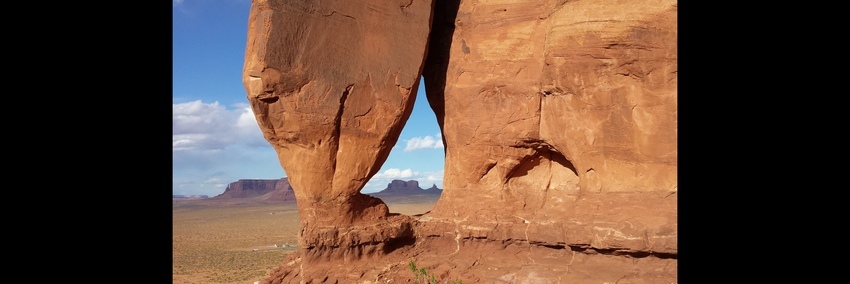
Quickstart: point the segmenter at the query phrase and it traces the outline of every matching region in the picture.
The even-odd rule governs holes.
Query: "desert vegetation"
[[[414,276],[414,283],[419,284],[435,284],[440,283],[436,276],[425,268],[418,267],[413,259],[411,259],[408,264],[409,269],[413,272]],[[462,284],[461,280],[450,282],[453,284]]]

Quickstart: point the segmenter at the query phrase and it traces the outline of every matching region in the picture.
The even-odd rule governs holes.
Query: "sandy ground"
[[[296,203],[213,202],[209,200],[178,200],[173,202],[172,221],[173,233],[172,238],[173,284],[205,284],[210,283],[233,284],[252,284],[256,281],[268,277],[270,271],[281,264],[286,255],[297,250],[299,225]],[[436,197],[432,199],[413,200],[409,199],[387,200],[390,212],[411,215],[424,213],[432,209],[436,201]]]

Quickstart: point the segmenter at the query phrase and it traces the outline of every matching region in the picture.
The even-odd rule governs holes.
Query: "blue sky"
[[[274,150],[264,139],[249,106],[241,79],[247,36],[247,23],[251,0],[173,0],[173,77],[172,81],[173,123],[173,194],[214,196],[223,192],[227,184],[242,179],[275,179],[287,176],[279,164]],[[425,97],[424,84],[420,84],[414,109],[399,139],[382,168],[364,187],[363,193],[381,191],[393,179],[418,180],[423,188],[435,184],[442,189],[444,154],[439,127]]]

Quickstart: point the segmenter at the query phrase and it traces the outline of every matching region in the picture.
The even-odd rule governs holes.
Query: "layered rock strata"
[[[266,138],[276,147],[282,165],[294,184],[302,218],[302,254],[291,256],[265,283],[316,282],[362,283],[411,280],[406,265],[411,258],[443,279],[487,283],[668,283],[677,281],[677,1],[555,0],[446,0],[435,2],[429,42],[412,42],[389,27],[386,36],[395,38],[360,51],[368,60],[353,56],[332,61],[297,55],[307,50],[299,41],[310,36],[362,41],[375,37],[374,32],[344,29],[318,36],[328,23],[312,22],[309,10],[331,17],[341,13],[351,20],[349,27],[371,24],[374,16],[394,23],[396,14],[387,10],[375,15],[372,2],[359,11],[342,2],[305,5],[300,2],[280,2],[275,10],[260,0],[253,4],[245,73],[246,90]],[[432,212],[414,217],[388,214],[382,201],[355,194],[385,159],[410,111],[411,97],[380,113],[374,105],[365,114],[388,123],[333,124],[360,118],[345,115],[356,86],[346,76],[306,76],[301,74],[346,74],[354,66],[370,71],[374,63],[401,55],[370,53],[382,49],[417,55],[428,46],[423,72],[427,97],[440,125],[446,153],[444,192]],[[430,5],[421,5],[422,10],[406,10],[431,17]],[[387,102],[387,92],[373,92],[375,101]],[[277,38],[265,30],[293,31]],[[272,66],[280,71],[257,71],[256,66]],[[353,147],[368,154],[346,156]],[[274,18],[295,11],[302,17]],[[394,66],[399,71],[422,66]],[[258,20],[259,15],[269,15],[269,20]],[[271,23],[261,29],[254,23]],[[358,135],[365,132],[387,135]]]
[[[234,199],[255,199],[265,201],[295,201],[295,196],[294,191],[287,178],[279,179],[242,179],[231,183],[226,187],[224,192],[214,197],[215,200]]]
[[[380,169],[411,112],[425,55],[431,20],[432,1],[312,0],[308,1],[254,0],[251,6],[243,81],[249,102],[266,139],[273,145],[295,191],[301,223],[300,245],[304,258],[347,259],[392,251],[387,241],[412,237],[408,216],[390,215],[386,205],[379,199],[359,193],[364,184]]]

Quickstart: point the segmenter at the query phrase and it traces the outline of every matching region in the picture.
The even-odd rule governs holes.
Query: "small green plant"
[[[411,259],[408,265],[410,269],[414,274],[414,282],[417,284],[437,284],[438,282],[436,278],[433,274],[428,272],[425,268],[418,268],[415,263],[413,259]],[[452,284],[462,284],[462,281],[458,280],[459,281],[453,281]]]

